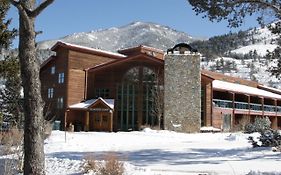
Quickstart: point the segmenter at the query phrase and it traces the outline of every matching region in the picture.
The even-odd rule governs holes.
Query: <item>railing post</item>
[[[250,95],[247,95],[248,99],[248,116],[250,116],[251,109],[250,102]]]
[[[265,98],[261,97],[262,103],[262,117],[264,117],[264,99]]]
[[[275,110],[275,114],[277,117],[277,99],[274,99]]]

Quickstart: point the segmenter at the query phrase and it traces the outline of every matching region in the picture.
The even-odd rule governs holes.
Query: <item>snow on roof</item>
[[[103,101],[106,105],[112,109],[114,109],[114,99],[104,99],[100,97],[97,99],[93,99],[82,102],[69,106],[69,108],[82,109],[86,109],[92,105],[99,100]]]
[[[92,48],[79,45],[67,43],[62,41],[57,41],[59,42],[66,45],[67,46],[74,47],[82,49],[84,49],[97,52],[108,54],[117,56],[122,57],[128,57],[124,55],[119,53],[112,52],[99,49],[96,49]]]
[[[278,89],[271,87],[263,85],[259,85],[260,87],[270,90],[280,93],[281,93],[281,90],[279,89]]]
[[[210,126],[209,127],[205,126],[203,127],[201,127],[200,130],[202,132],[220,132],[221,130],[221,129]]]
[[[218,80],[214,80],[212,83],[214,89],[226,90],[227,91],[237,92],[250,95],[255,95],[259,96],[272,98],[277,99],[281,99],[281,95],[280,95],[267,91],[252,87],[244,85],[232,83],[227,82]]]
[[[120,52],[121,52],[133,49],[142,48],[149,50],[155,51],[160,53],[164,53],[164,51],[160,49],[148,46],[144,45],[138,45],[140,46],[132,47],[122,48],[119,50],[117,51]]]

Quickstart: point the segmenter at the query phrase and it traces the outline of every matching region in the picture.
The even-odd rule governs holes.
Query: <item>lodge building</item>
[[[164,76],[165,53],[161,50],[154,48],[141,45],[136,47],[120,50],[116,53],[109,52],[66,43],[59,41],[50,49],[56,53],[41,64],[40,75],[42,86],[42,96],[45,102],[45,108],[50,118],[54,118],[61,121],[61,127],[67,126],[71,124],[75,125],[75,130],[94,131],[125,131],[138,130],[145,125],[165,127],[165,114],[159,109],[156,100],[163,102]],[[223,131],[230,131],[237,127],[246,123],[253,122],[256,117],[261,117],[268,116],[272,124],[272,128],[276,129],[281,128],[281,91],[277,89],[268,87],[253,81],[246,80],[217,73],[201,69],[201,126],[210,126],[221,129]]]

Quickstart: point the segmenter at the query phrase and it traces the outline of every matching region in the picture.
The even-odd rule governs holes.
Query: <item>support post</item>
[[[86,111],[86,115],[85,124],[86,124],[85,131],[87,131],[88,133],[89,129],[89,111]]]

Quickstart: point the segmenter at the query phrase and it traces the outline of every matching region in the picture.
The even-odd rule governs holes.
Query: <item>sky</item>
[[[112,27],[120,27],[136,21],[151,22],[170,27],[176,30],[184,32],[192,36],[199,37],[210,37],[227,33],[231,31],[236,31],[258,26],[258,25],[254,18],[247,19],[240,28],[234,30],[227,27],[227,22],[225,21],[218,23],[212,23],[207,18],[203,19],[201,15],[197,17],[195,13],[192,9],[187,0],[79,0],[55,0],[53,4],[46,9],[36,20],[36,31],[43,31],[43,33],[37,37],[37,41],[56,39],[71,34],[79,32],[86,32],[94,30],[105,29]],[[11,8],[8,14],[8,18],[12,18],[13,20],[11,27],[18,28],[18,16],[16,8]],[[43,0],[39,0],[40,3]]]

